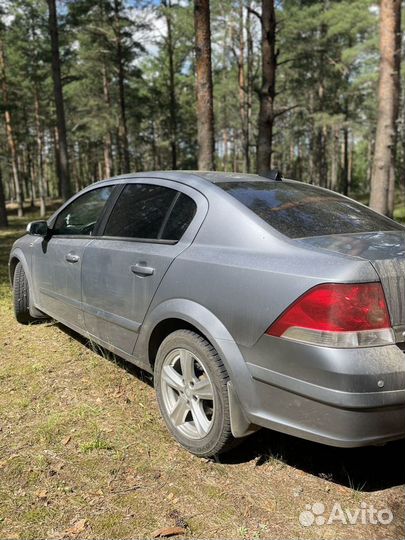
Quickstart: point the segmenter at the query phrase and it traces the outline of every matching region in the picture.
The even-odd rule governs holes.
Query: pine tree
[[[271,165],[272,144],[273,134],[275,92],[277,59],[276,44],[276,22],[275,15],[274,0],[262,0],[262,12],[260,17],[262,36],[262,83],[259,95],[260,105],[258,124],[257,168],[259,174],[264,173],[270,169]]]
[[[54,86],[54,94],[57,122],[58,144],[58,171],[62,197],[65,201],[70,197],[71,193],[70,176],[69,163],[66,128],[65,111],[61,73],[61,67],[59,45],[59,35],[57,14],[56,5],[56,0],[47,0],[49,12],[49,32],[51,44],[52,56],[52,71]]]
[[[373,168],[371,183],[370,206],[374,209],[384,214],[389,214],[389,195],[390,183],[395,181],[389,177],[393,172],[394,152],[396,137],[396,117],[398,113],[397,100],[399,99],[397,79],[398,75],[398,62],[396,58],[398,25],[397,21],[401,10],[401,0],[382,0],[380,8],[380,74],[378,96],[378,117]]]
[[[210,7],[209,0],[194,0],[194,8],[196,65],[197,118],[198,134],[198,168],[201,170],[213,170],[215,167],[214,154],[215,148],[213,94],[213,90],[211,60],[211,40],[210,17]]]

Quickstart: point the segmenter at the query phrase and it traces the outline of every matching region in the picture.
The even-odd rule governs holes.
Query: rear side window
[[[217,185],[241,202],[267,223],[286,236],[292,238],[299,238],[335,234],[365,232],[399,230],[404,231],[403,227],[391,220],[351,200],[337,194],[302,183],[274,182],[258,181],[256,182],[234,182],[218,183]]]
[[[170,188],[149,184],[128,184],[124,189],[115,205],[104,231],[104,235],[109,236],[139,239],[166,240],[179,240],[192,220],[195,212],[195,203],[191,198]],[[193,205],[193,212],[185,210]]]
[[[178,196],[172,211],[168,219],[162,234],[164,239],[177,240],[181,238],[191,222],[196,212],[196,204],[190,197],[182,193],[178,193]]]

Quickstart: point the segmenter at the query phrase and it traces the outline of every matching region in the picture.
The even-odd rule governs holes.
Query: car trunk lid
[[[368,260],[373,266],[381,280],[389,310],[393,327],[398,329],[397,335],[399,341],[404,341],[404,336],[401,332],[405,330],[405,230],[403,231],[385,231],[363,233],[341,234],[303,238],[298,240],[307,245]]]

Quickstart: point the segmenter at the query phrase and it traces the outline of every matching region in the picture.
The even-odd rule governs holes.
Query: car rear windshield
[[[291,238],[297,238],[346,233],[400,230],[405,231],[402,226],[387,218],[357,203],[338,194],[302,183],[296,182],[239,181],[219,183],[217,185],[241,202],[267,223],[283,234]]]

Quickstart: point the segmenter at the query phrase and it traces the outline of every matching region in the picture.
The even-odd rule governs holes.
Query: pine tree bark
[[[61,197],[61,182],[60,161],[59,138],[59,134],[57,126],[53,126],[51,132],[52,142],[54,150],[55,169],[57,182],[55,188],[56,186],[56,192],[58,197]]]
[[[42,127],[39,95],[38,86],[35,84],[34,93],[34,103],[35,125],[36,133],[37,155],[37,173],[40,208],[40,216],[44,217],[46,213],[46,192],[44,174],[44,161],[43,157],[44,147],[44,139]]]
[[[126,104],[125,87],[125,75],[122,40],[122,35],[120,23],[121,5],[121,0],[114,0],[114,15],[115,29],[116,51],[116,55],[118,71],[118,85],[119,95],[120,115],[119,136],[122,143],[123,157],[123,169],[121,172],[126,173],[130,173],[130,161],[128,136]]]
[[[343,161],[342,182],[341,191],[342,189],[343,194],[347,196],[349,192],[349,132],[347,126],[343,130],[343,153],[342,157]]]
[[[213,95],[213,91],[211,59],[210,5],[208,0],[194,0],[195,49],[196,53],[196,78],[197,112],[198,150],[198,168],[201,170],[215,170],[215,165],[214,155],[215,149],[214,122]]]
[[[398,124],[400,107],[401,93],[401,61],[402,43],[401,20],[401,2],[398,2],[395,10],[395,42],[394,65],[394,71],[393,75],[394,83],[393,114],[394,136],[393,156],[391,162],[390,176],[388,194],[388,216],[393,217],[395,201],[395,182],[396,176],[397,154],[398,130]]]
[[[239,111],[241,124],[243,155],[243,171],[246,172],[249,170],[249,151],[248,128],[247,103],[247,88],[245,74],[245,49],[244,26],[244,5],[242,0],[239,5],[239,46],[238,69],[239,99]]]
[[[276,45],[276,20],[275,15],[274,0],[262,0],[261,28],[262,34],[261,38],[262,58],[262,84],[259,94],[260,106],[259,110],[258,129],[257,168],[259,175],[269,170],[271,166],[272,144],[274,117],[274,108],[275,92],[277,60]]]
[[[69,162],[66,129],[66,125],[64,103],[60,61],[58,21],[57,20],[56,0],[47,0],[48,3],[49,17],[48,21],[51,44],[52,60],[52,73],[54,89],[54,95],[58,135],[58,156],[59,166],[58,170],[61,193],[63,199],[66,200],[70,197],[71,193]]]
[[[104,143],[103,141],[104,149],[103,153],[104,155],[104,174],[106,178],[110,178],[113,174],[112,153],[112,146],[113,144],[111,131],[109,129],[104,138]],[[112,110],[111,109],[110,84],[108,79],[106,66],[104,62],[102,67],[103,85],[103,95],[105,104],[108,111]]]
[[[251,140],[251,135],[253,131],[252,122],[252,107],[253,97],[254,75],[253,65],[254,59],[253,43],[251,19],[251,15],[249,10],[250,4],[250,0],[248,0],[246,14],[246,30],[247,52],[247,85],[246,108],[247,119],[246,128],[247,149],[246,160],[246,168],[249,173],[251,169],[251,158],[250,154]]]
[[[172,168],[173,170],[177,169],[177,109],[176,96],[175,79],[174,56],[174,48],[172,30],[172,22],[170,10],[172,6],[171,4],[171,0],[163,0],[163,5],[165,8],[165,14],[167,29],[167,35],[166,42],[169,65],[169,95],[170,103],[169,101],[170,121],[170,139]]]
[[[24,214],[23,202],[24,200],[22,188],[22,184],[19,172],[17,149],[14,132],[11,112],[9,106],[9,99],[8,84],[6,68],[6,64],[3,39],[0,37],[0,68],[4,115],[8,146],[11,159],[13,181],[17,207],[18,217],[22,217]]]
[[[396,36],[397,24],[397,17],[400,16],[401,0],[382,0],[380,7],[380,65],[378,99],[378,113],[375,148],[370,195],[370,206],[375,210],[383,214],[389,214],[389,197],[390,179],[394,165],[396,130],[396,108],[395,103],[397,91],[396,84],[396,52],[397,40]]]
[[[6,207],[4,190],[3,185],[2,176],[0,170],[0,228],[7,228],[8,226],[8,220]]]

